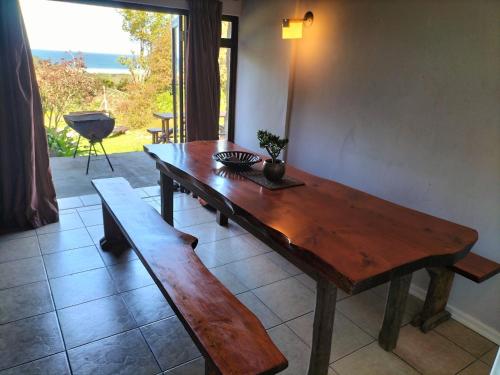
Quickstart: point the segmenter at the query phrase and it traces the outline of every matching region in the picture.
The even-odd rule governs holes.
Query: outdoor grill
[[[114,171],[113,167],[102,143],[103,139],[110,135],[114,128],[115,124],[115,119],[102,112],[75,112],[64,116],[67,125],[79,134],[77,143],[73,157],[76,156],[81,136],[85,138],[89,141],[89,151],[86,170],[86,175],[88,173],[92,148],[97,155],[95,144],[99,143],[102,149],[112,171]]]

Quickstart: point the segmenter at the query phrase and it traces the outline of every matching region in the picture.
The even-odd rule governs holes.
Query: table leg
[[[173,218],[173,204],[174,184],[173,179],[163,173],[160,173],[161,201],[161,214],[163,218],[166,222],[172,226],[174,225]]]
[[[431,278],[424,305],[422,310],[418,315],[413,318],[412,325],[417,326],[425,333],[431,330],[441,323],[449,319],[451,315],[446,309],[446,307],[453,282],[454,276],[454,272],[445,267],[436,267],[432,268],[426,268]]]
[[[313,328],[313,335],[312,348],[309,366],[308,375],[327,375],[328,371],[333,331],[337,291],[336,285],[325,279],[320,278],[317,283],[317,292],[315,314]]]
[[[379,344],[385,351],[392,351],[396,346],[407,300],[412,274],[408,274],[391,280],[389,293],[386,306],[383,324],[378,338]]]
[[[221,226],[227,227],[228,225],[228,217],[219,211],[217,211],[216,216],[216,222]]]

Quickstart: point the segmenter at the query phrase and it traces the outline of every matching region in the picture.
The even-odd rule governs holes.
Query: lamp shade
[[[302,37],[303,24],[303,20],[297,20],[285,19],[284,21],[283,19],[282,30],[282,39],[301,39]]]

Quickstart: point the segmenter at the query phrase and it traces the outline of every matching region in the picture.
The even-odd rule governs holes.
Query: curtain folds
[[[187,141],[202,140],[217,140],[220,105],[220,77],[218,61],[221,33],[222,2],[215,0],[189,0],[190,15],[188,28],[186,60],[186,123]]]
[[[36,80],[31,52],[20,8],[17,0],[1,0],[0,5],[0,233],[24,229],[35,228],[58,220],[58,210],[55,191],[50,170],[46,136],[40,96]]]

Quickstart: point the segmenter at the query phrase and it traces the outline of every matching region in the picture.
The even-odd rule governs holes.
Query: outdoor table
[[[173,179],[206,201],[223,215],[229,218],[260,239],[318,282],[309,375],[327,375],[331,347],[337,287],[350,294],[356,294],[386,282],[391,281],[382,328],[379,335],[379,345],[387,351],[395,348],[413,272],[426,267],[447,267],[467,255],[478,237],[475,230],[384,200],[334,181],[318,177],[288,165],[287,175],[305,182],[305,185],[281,190],[268,190],[247,179],[224,172],[225,167],[211,159],[214,153],[229,150],[248,151],[233,143],[221,141],[200,141],[180,144],[146,145],[144,150],[154,159],[161,175],[161,211],[164,219],[173,226]]]
[[[162,137],[166,137],[164,140],[165,143],[168,143],[168,139],[171,133],[170,128],[170,120],[174,119],[174,115],[171,113],[160,113],[156,112],[152,114],[155,117],[161,119],[162,127],[162,133],[163,131]],[[174,136],[174,142],[176,141],[177,137],[177,130],[174,125],[172,132],[173,130]]]

